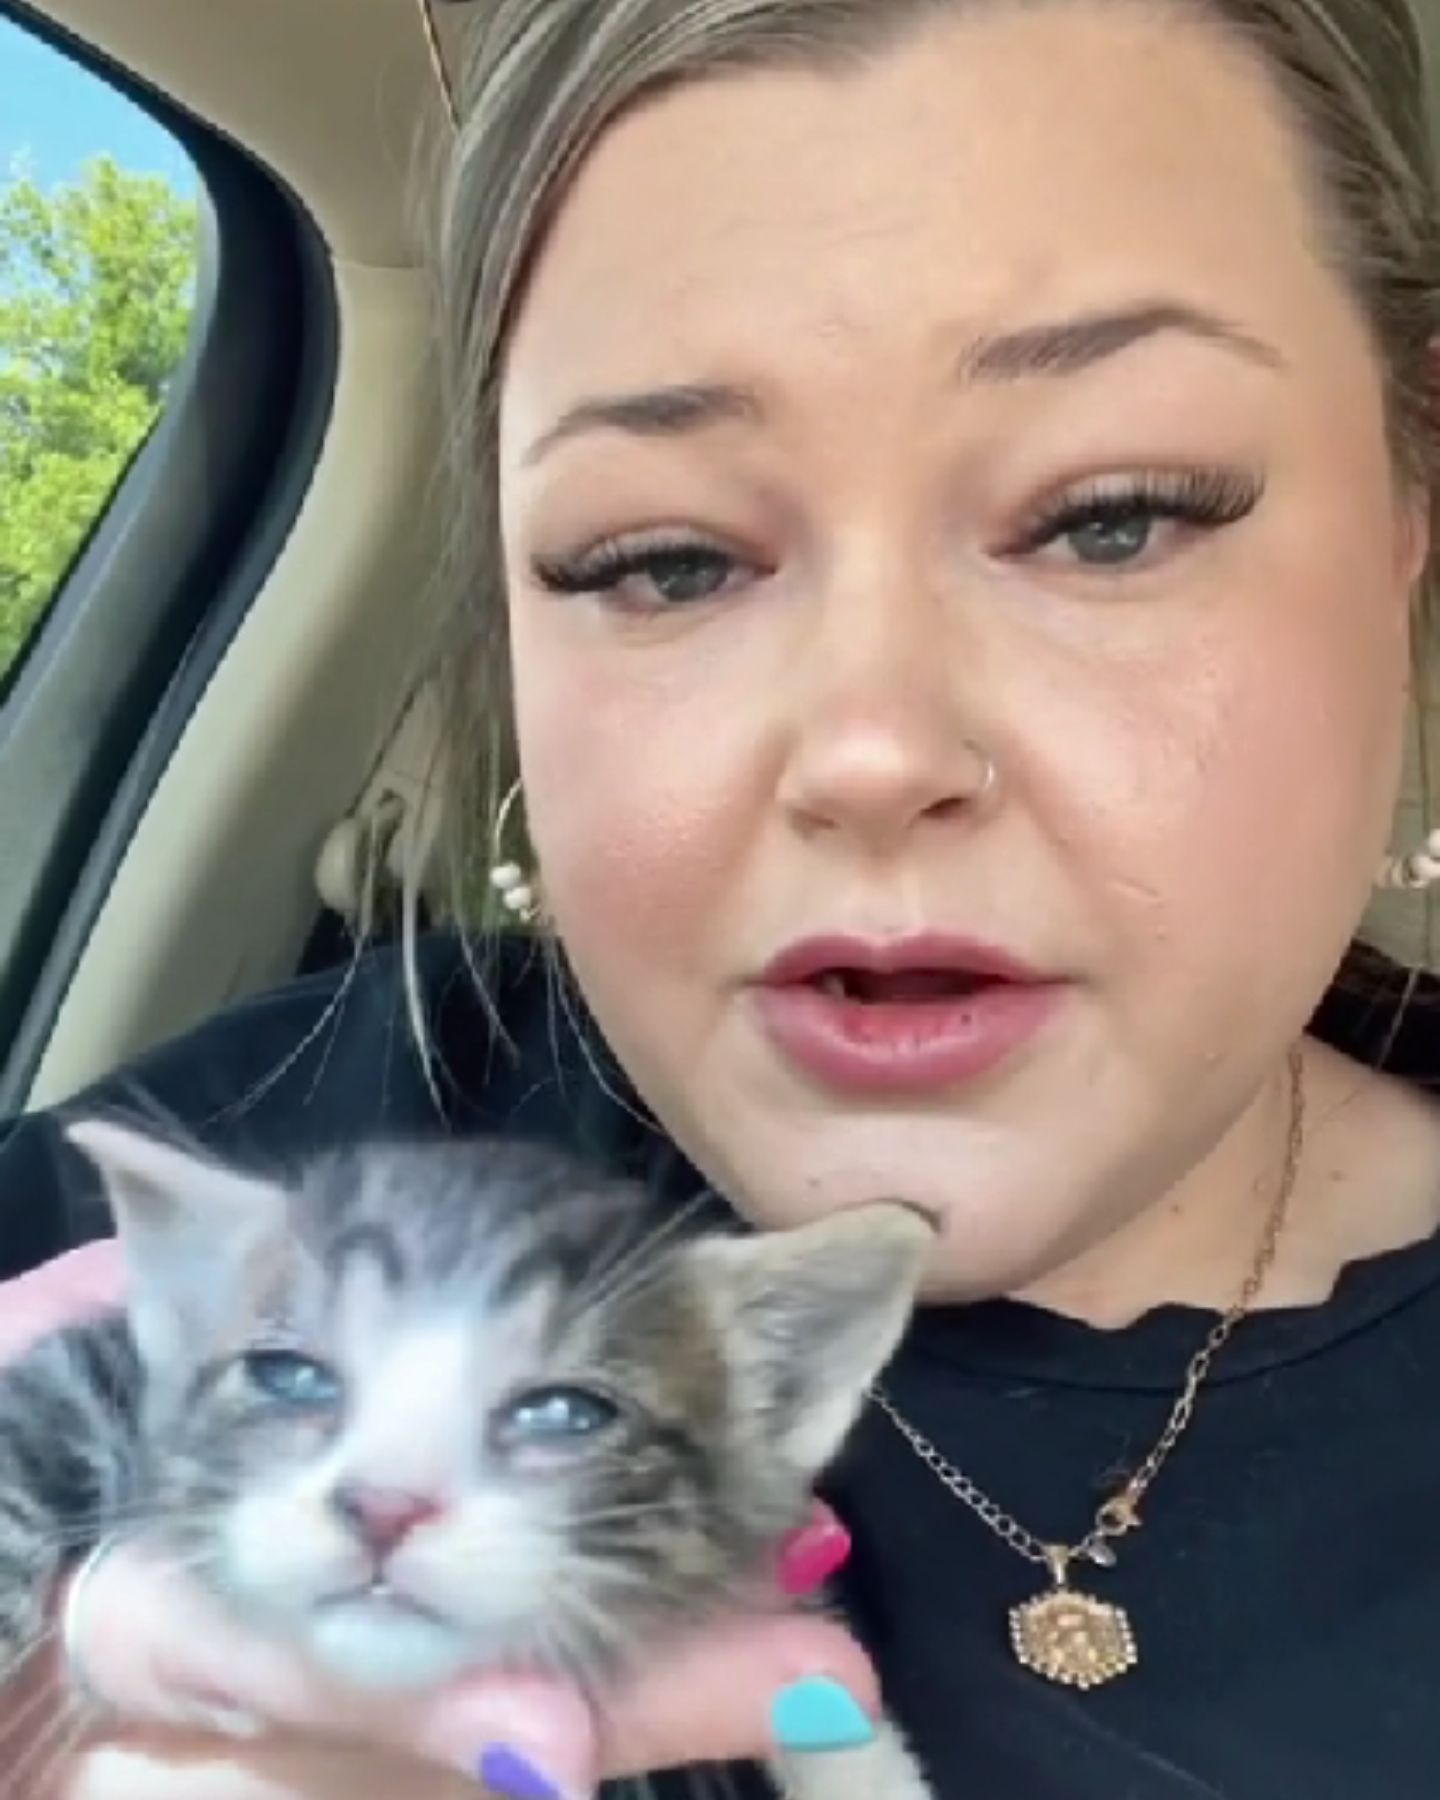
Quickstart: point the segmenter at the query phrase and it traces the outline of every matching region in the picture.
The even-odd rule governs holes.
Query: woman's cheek
[[[678,658],[566,654],[547,646],[517,687],[517,716],[531,833],[550,910],[566,942],[595,938],[620,954],[637,945],[658,958],[669,948],[687,952],[739,882],[766,802],[753,749],[762,730],[741,705],[725,705],[724,688],[673,673]]]
[[[1113,830],[1114,848],[1098,859],[1112,870],[1111,896],[1139,990],[1152,983],[1156,1003],[1168,991],[1179,1006],[1194,1006],[1194,1024],[1221,1030],[1247,1013],[1302,1025],[1318,990],[1329,980],[1365,905],[1371,874],[1386,832],[1398,758],[1399,710],[1383,665],[1372,663],[1373,680],[1358,685],[1314,631],[1230,644],[1212,658],[1197,657],[1153,690],[1165,704],[1139,703],[1131,720],[1136,779],[1098,817]],[[1281,691],[1274,680],[1277,665],[1291,672]]]

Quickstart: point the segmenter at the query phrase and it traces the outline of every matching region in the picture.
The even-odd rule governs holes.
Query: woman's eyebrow
[[[955,365],[962,384],[974,384],[1075,375],[1152,337],[1178,332],[1234,353],[1255,365],[1278,371],[1285,360],[1273,346],[1215,314],[1183,302],[1149,301],[1134,306],[1097,312],[970,341]],[[522,460],[530,466],[564,442],[588,433],[614,431],[645,438],[683,437],[725,423],[758,423],[766,410],[757,390],[728,383],[686,383],[589,398],[571,407],[530,445]]]
[[[531,465],[563,442],[593,431],[617,431],[643,437],[659,438],[685,435],[726,422],[758,422],[764,411],[758,392],[724,383],[688,383],[591,398],[571,407],[529,446],[522,461]]]
[[[1213,312],[1180,301],[1152,300],[1129,306],[1090,313],[1051,323],[1030,326],[1002,335],[982,337],[966,346],[957,363],[962,382],[1010,381],[1040,376],[1069,376],[1151,338],[1170,333],[1183,334],[1233,352],[1251,363],[1273,370],[1284,369],[1285,359],[1275,347]]]

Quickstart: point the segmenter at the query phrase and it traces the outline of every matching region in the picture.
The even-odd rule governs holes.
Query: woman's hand
[[[101,1561],[78,1598],[76,1632],[87,1685],[124,1723],[61,1755],[60,1679],[54,1662],[0,1692],[0,1761],[24,1783],[6,1792],[17,1800],[391,1800],[399,1790],[416,1800],[450,1800],[488,1792],[521,1800],[559,1800],[590,1793],[599,1779],[691,1762],[737,1760],[764,1755],[771,1744],[771,1712],[781,1691],[819,1678],[840,1684],[867,1714],[877,1708],[875,1678],[863,1654],[843,1630],[827,1621],[785,1613],[780,1594],[811,1590],[844,1559],[844,1536],[833,1517],[821,1510],[787,1547],[777,1570],[777,1612],[732,1621],[667,1652],[663,1667],[641,1675],[594,1716],[577,1691],[547,1678],[473,1677],[423,1697],[377,1700],[333,1685],[298,1657],[237,1630],[218,1603],[174,1567],[137,1545],[120,1548]],[[114,1251],[98,1245],[0,1289],[0,1361],[18,1353],[37,1335],[119,1302],[122,1283]]]
[[[123,1273],[117,1246],[110,1240],[90,1244],[59,1258],[22,1277],[0,1285],[0,1365],[16,1360],[37,1338],[62,1327],[117,1308],[123,1299]]]

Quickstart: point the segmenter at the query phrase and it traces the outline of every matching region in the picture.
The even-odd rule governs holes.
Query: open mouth
[[[919,968],[888,972],[840,966],[818,972],[803,984],[831,999],[872,1006],[916,1006],[950,1004],[970,998],[998,984],[998,978],[964,970]]]
[[[946,1088],[978,1076],[1007,1059],[1042,1029],[1061,1003],[1068,984],[1033,969],[1003,949],[947,934],[918,934],[905,940],[869,941],[843,937],[814,938],[792,946],[767,965],[754,992],[759,1023],[783,1058],[807,1077],[827,1087],[858,1093],[902,1093]]]
[[[957,1002],[997,989],[1042,983],[1048,978],[1005,950],[975,940],[938,933],[919,933],[905,939],[872,942],[843,936],[816,937],[797,943],[772,960],[760,979],[770,988],[805,988],[829,998],[865,1005],[932,1005]]]

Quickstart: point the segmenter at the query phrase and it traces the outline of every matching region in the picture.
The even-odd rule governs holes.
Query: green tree
[[[0,676],[10,666],[160,410],[168,382],[182,357],[192,311],[197,253],[197,208],[160,177],[135,175],[100,157],[75,182],[45,190],[23,171],[0,187]]]

